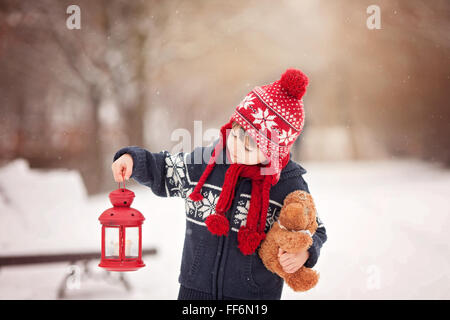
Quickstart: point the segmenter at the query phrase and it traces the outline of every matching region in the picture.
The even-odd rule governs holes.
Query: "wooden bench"
[[[93,276],[89,269],[88,263],[93,260],[97,260],[100,261],[100,252],[85,252],[83,253],[55,254],[41,255],[26,255],[4,256],[0,256],[0,269],[5,267],[29,265],[34,264],[65,263],[67,263],[71,266],[81,264],[83,265],[82,275],[92,278]],[[62,299],[66,297],[67,284],[70,279],[79,276],[77,273],[80,268],[71,268],[70,272],[67,273],[63,279],[58,289],[57,298]],[[118,281],[124,286],[127,291],[131,291],[131,286],[125,277],[124,272],[119,272],[119,276]],[[142,249],[142,256],[155,255],[157,252],[156,248]],[[104,274],[108,280],[111,278],[111,272],[105,270]]]

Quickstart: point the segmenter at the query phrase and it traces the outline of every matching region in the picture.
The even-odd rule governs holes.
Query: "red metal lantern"
[[[106,210],[100,215],[99,220],[102,225],[102,247],[101,260],[99,266],[110,271],[134,271],[145,266],[142,260],[142,225],[145,218],[139,211],[130,207],[135,196],[134,192],[125,188],[125,183],[122,189],[119,182],[119,189],[113,191],[108,195],[113,207]]]

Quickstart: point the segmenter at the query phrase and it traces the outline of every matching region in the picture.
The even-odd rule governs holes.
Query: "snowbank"
[[[64,169],[47,171],[41,170],[31,170],[27,162],[19,158],[0,169],[0,247],[2,254],[31,254],[69,251],[92,250],[94,247],[91,242],[97,239],[92,237],[96,233],[89,233],[93,228],[96,222],[92,211],[87,205],[88,200],[83,182],[78,172]],[[76,230],[73,225],[83,225],[82,230]]]

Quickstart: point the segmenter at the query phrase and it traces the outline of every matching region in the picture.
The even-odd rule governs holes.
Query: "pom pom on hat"
[[[301,71],[296,69],[289,69],[281,76],[280,83],[282,88],[286,89],[289,94],[290,95],[297,98],[297,99],[301,99],[305,93],[307,84],[308,85],[309,81],[308,77]]]

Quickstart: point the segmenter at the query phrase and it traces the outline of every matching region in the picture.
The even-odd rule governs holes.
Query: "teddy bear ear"
[[[297,199],[297,194],[298,190],[294,191],[288,194],[284,200],[284,206],[285,206],[293,202],[297,202],[296,197]]]
[[[306,191],[300,190],[295,190],[286,196],[286,197],[283,204],[286,205],[293,202],[300,203],[308,200],[308,196],[311,196]]]

